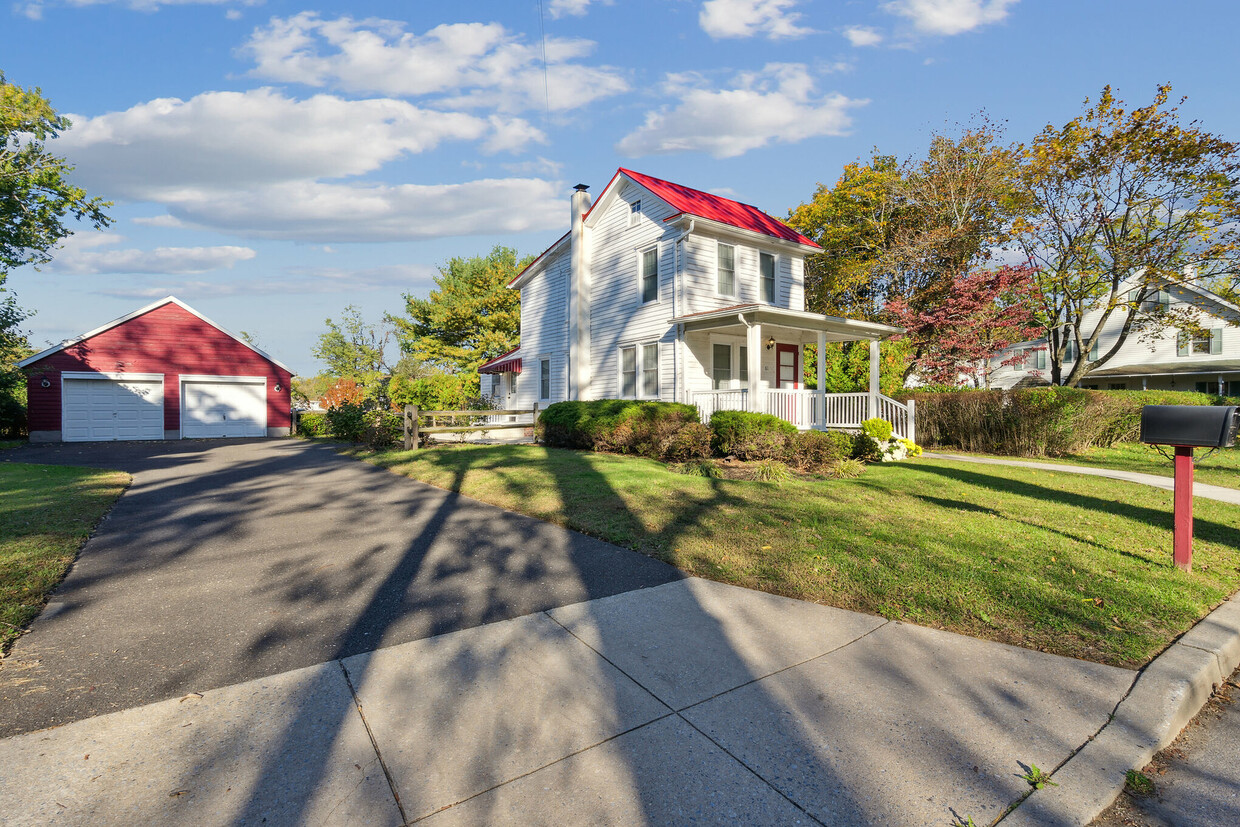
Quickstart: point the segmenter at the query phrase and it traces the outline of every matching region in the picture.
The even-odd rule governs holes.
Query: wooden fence
[[[416,405],[405,405],[403,413],[403,444],[406,451],[419,447],[420,436],[440,433],[466,433],[531,428],[535,429],[535,442],[537,441],[536,426],[539,410],[538,404],[534,404],[532,409],[479,410],[436,410],[420,411]],[[527,415],[531,415],[531,422],[481,422],[464,425],[451,425],[443,426],[436,424],[439,417],[454,420],[466,417],[489,419],[500,416]],[[421,426],[419,420],[424,417],[428,417],[432,420],[430,426]]]

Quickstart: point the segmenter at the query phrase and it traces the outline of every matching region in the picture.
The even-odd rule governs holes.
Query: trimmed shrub
[[[699,424],[697,407],[685,404],[624,400],[597,400],[593,401],[570,401],[554,403],[541,412],[537,427],[540,439],[549,445],[633,454],[662,459],[671,450],[688,451],[699,436],[677,436],[687,425]]]
[[[839,431],[819,431],[811,430],[793,434],[786,437],[786,451],[785,462],[799,470],[809,472],[820,472],[826,470],[839,461],[850,457],[852,453],[853,441],[850,435]]]
[[[299,435],[310,437],[326,437],[330,435],[330,431],[326,413],[318,411],[306,411],[299,414],[297,420],[297,431]]]
[[[887,442],[891,438],[893,431],[893,424],[884,419],[875,417],[866,420],[861,423],[861,429],[864,434],[869,436],[880,442]]]
[[[913,399],[917,405],[917,431],[921,444],[1005,455],[1032,456],[1058,456],[1139,439],[1141,408],[1149,404],[1212,405],[1216,398],[1206,394],[1171,391],[1097,391],[1054,386],[1005,390],[902,394],[903,399]]]
[[[711,417],[710,426],[713,432],[712,446],[717,453],[724,456],[733,455],[742,460],[782,459],[785,454],[787,438],[797,432],[795,426],[773,415],[736,411],[717,411]]]
[[[703,459],[711,457],[711,444],[713,433],[709,427],[698,422],[691,422],[684,425],[672,435],[666,448],[663,452],[663,459],[673,462],[684,462]]]

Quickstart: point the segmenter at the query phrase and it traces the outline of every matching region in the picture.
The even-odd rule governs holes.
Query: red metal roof
[[[493,374],[507,372],[520,373],[522,368],[520,356],[513,358],[513,354],[517,354],[520,348],[518,347],[480,365],[478,369],[479,373]]]
[[[815,242],[753,206],[622,168],[618,170],[666,202],[679,212],[717,221],[735,227],[818,248]]]

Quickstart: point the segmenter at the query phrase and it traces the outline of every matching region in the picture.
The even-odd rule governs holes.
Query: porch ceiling
[[[792,337],[804,343],[816,342],[818,332],[824,332],[828,341],[850,341],[882,339],[905,332],[900,328],[876,323],[761,305],[747,304],[676,317],[669,320],[670,324],[684,324],[686,332],[715,331],[732,333],[744,330],[747,325],[759,324],[765,328],[782,329],[786,338]]]

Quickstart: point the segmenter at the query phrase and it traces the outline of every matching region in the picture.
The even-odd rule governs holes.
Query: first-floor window
[[[542,359],[540,362],[540,400],[549,400],[551,395],[551,363],[550,359]]]
[[[749,379],[748,366],[748,351],[747,346],[741,346],[738,348],[739,352],[738,362],[740,383],[742,388],[747,388]]]
[[[659,394],[658,364],[659,358],[659,351],[657,343],[620,347],[620,389],[622,398],[656,398]]]
[[[713,388],[717,390],[730,388],[732,369],[731,359],[732,349],[730,344],[712,344],[712,372]]]

